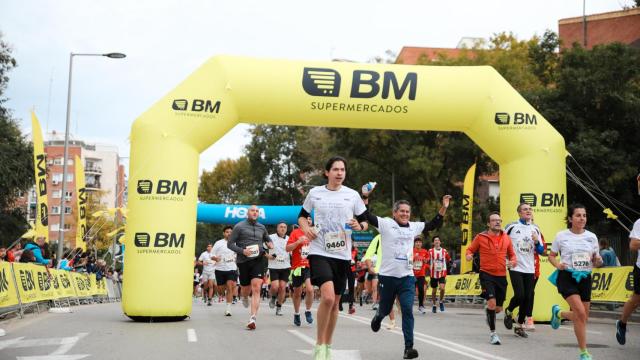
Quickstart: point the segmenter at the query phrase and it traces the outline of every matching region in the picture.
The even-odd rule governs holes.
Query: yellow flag
[[[76,156],[75,159],[75,172],[77,207],[78,209],[77,214],[76,247],[80,247],[83,251],[86,250],[86,240],[87,242],[86,233],[87,229],[86,224],[86,216],[87,196],[85,186],[86,186],[85,182],[84,167],[80,157]]]
[[[37,200],[36,213],[36,220],[35,229],[37,236],[43,236],[48,243],[48,210],[46,172],[46,155],[44,151],[44,146],[41,128],[38,120],[34,112],[31,113],[32,125],[32,131],[34,154],[35,186]]]
[[[476,164],[473,164],[467,172],[464,182],[462,208],[462,220],[461,224],[462,236],[462,243],[460,257],[460,273],[463,274],[472,270],[472,262],[466,260],[466,250],[472,240],[472,223],[473,205],[474,185]]]

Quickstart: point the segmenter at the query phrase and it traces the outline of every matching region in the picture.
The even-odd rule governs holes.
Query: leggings
[[[355,274],[350,268],[347,272],[348,293],[348,304],[353,305],[355,297]]]
[[[517,307],[519,307],[518,318],[518,323],[523,324],[525,320],[526,316],[529,311],[528,306],[533,303],[531,301],[533,290],[534,273],[525,273],[514,271],[509,271],[511,281],[511,285],[514,291],[514,294],[510,301],[509,306],[506,308],[511,312]]]
[[[533,305],[534,307],[535,289],[536,286],[539,278],[535,277],[533,283],[532,289],[531,296],[529,300],[529,303],[527,307],[527,317],[532,317]]]
[[[416,276],[416,285],[418,289],[418,297],[419,307],[423,307],[424,305],[425,291],[425,277],[423,276]]]

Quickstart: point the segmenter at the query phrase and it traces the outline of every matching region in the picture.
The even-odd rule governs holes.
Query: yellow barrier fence
[[[39,301],[54,300],[64,298],[103,296],[107,295],[106,279],[96,280],[95,274],[85,274],[45,268],[44,266],[27,263],[18,263],[0,262],[0,308],[10,307],[22,304],[27,304]]]

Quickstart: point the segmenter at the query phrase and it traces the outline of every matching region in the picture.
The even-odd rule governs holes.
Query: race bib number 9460
[[[340,252],[346,250],[347,246],[346,238],[345,233],[330,232],[324,235],[325,245],[325,250],[328,252]]]

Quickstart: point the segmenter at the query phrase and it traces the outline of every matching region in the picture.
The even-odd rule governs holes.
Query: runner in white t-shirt
[[[441,225],[442,221],[450,202],[451,196],[446,194],[442,199],[442,206],[431,222],[410,222],[411,210],[409,202],[405,200],[397,201],[393,206],[392,212],[393,218],[381,218],[367,212],[367,219],[370,224],[378,229],[380,233],[381,254],[380,265],[378,275],[380,287],[379,294],[379,307],[371,322],[371,327],[374,332],[379,331],[383,319],[391,313],[394,302],[398,297],[402,314],[402,327],[404,338],[404,359],[418,358],[418,352],[413,347],[413,329],[414,325],[413,306],[416,282],[413,270],[413,246],[414,238],[422,233],[436,228]]]
[[[214,245],[212,251],[213,255],[212,257],[217,263],[215,271],[216,282],[217,282],[219,288],[226,290],[226,307],[225,316],[231,316],[231,306],[233,299],[234,289],[236,288],[237,272],[237,266],[236,262],[237,254],[227,247],[227,242],[234,228],[230,226],[225,226],[223,229],[223,239],[218,240]]]
[[[215,281],[215,262],[212,258],[213,253],[212,252],[213,244],[209,243],[206,251],[202,252],[198,259],[198,264],[203,266],[203,270],[201,278],[204,284],[203,293],[208,306],[211,306],[211,303],[216,286]]]
[[[331,358],[330,349],[333,334],[338,317],[340,298],[346,288],[347,274],[350,269],[352,243],[351,238],[351,229],[360,230],[366,225],[364,215],[366,208],[358,193],[342,184],[345,179],[347,171],[346,159],[337,156],[330,159],[326,164],[324,174],[328,181],[327,185],[312,188],[307,195],[299,215],[298,223],[305,235],[310,241],[309,256],[311,282],[320,289],[320,302],[317,312],[317,337],[313,355],[314,359],[320,359]],[[310,226],[307,218],[313,212],[314,226]]]
[[[549,262],[558,269],[556,285],[559,293],[564,297],[570,307],[570,311],[561,311],[559,305],[552,305],[551,325],[553,329],[559,328],[561,317],[572,321],[579,347],[581,360],[591,360],[591,355],[587,352],[586,335],[586,329],[590,306],[592,281],[591,276],[592,268],[602,265],[602,259],[599,253],[599,245],[596,235],[585,229],[587,218],[586,208],[580,204],[574,204],[568,208],[568,223],[571,228],[559,232],[553,242],[549,256]],[[560,261],[556,258],[559,253]]]
[[[631,251],[638,251],[637,261],[634,265],[633,273],[634,289],[633,294],[625,304],[620,319],[616,323],[616,338],[620,345],[624,345],[626,342],[626,323],[631,315],[640,304],[640,218],[634,224],[629,236],[629,247]],[[640,196],[640,174],[637,175],[638,191]]]
[[[272,310],[275,306],[277,316],[282,316],[282,305],[285,300],[287,286],[291,268],[290,257],[286,249],[286,245],[288,241],[287,231],[288,227],[286,223],[281,222],[276,225],[276,233],[269,235],[275,247],[267,252],[265,252],[265,256],[268,260],[268,266],[270,278],[270,300],[269,305]]]

